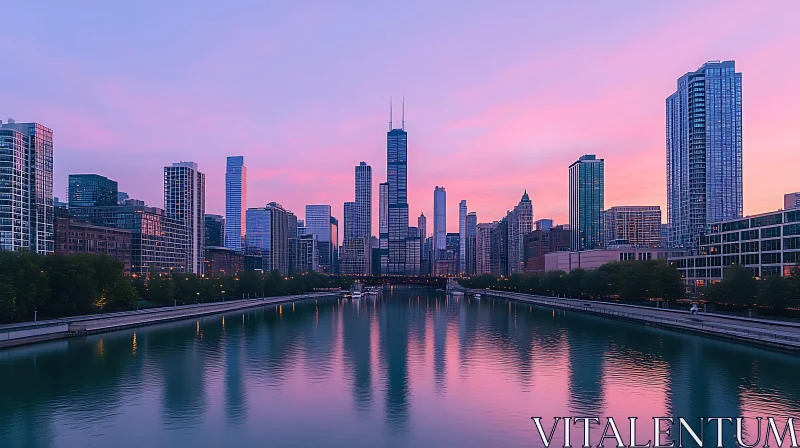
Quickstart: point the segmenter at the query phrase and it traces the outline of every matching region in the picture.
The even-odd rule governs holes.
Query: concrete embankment
[[[240,300],[173,307],[155,308],[143,310],[82,316],[53,320],[5,325],[0,325],[0,349],[15,346],[56,339],[102,332],[196,317],[300,300],[337,297],[342,294],[337,291],[298,295]]]
[[[699,313],[694,315],[687,311],[592,301],[531,295],[498,291],[472,290],[471,292],[489,296],[493,296],[524,303],[573,311],[680,331],[694,333],[740,342],[796,352],[800,353],[800,323]]]

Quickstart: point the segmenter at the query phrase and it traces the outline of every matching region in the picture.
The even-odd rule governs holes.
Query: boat
[[[474,296],[475,299],[481,299],[481,295],[478,293],[477,292]]]
[[[353,300],[354,299],[360,299],[361,297],[361,292],[357,291],[353,291],[351,296]]]

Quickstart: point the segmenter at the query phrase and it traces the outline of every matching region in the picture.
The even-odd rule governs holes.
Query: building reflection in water
[[[405,430],[409,415],[409,374],[408,370],[409,306],[404,299],[406,295],[394,290],[389,293],[385,293],[379,305],[381,307],[379,321],[380,347],[379,352],[384,373],[385,389],[385,420],[392,431],[399,432]]]
[[[343,341],[342,345],[344,366],[346,374],[352,381],[352,395],[355,409],[361,412],[366,412],[372,410],[373,392],[371,369],[371,321],[370,308],[375,306],[374,302],[364,300],[364,303],[346,304],[342,307],[342,335]]]

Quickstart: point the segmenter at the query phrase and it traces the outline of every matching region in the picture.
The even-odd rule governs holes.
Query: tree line
[[[790,277],[770,276],[761,279],[754,277],[751,271],[742,265],[733,265],[725,268],[722,281],[708,285],[701,290],[702,297],[711,302],[715,303],[749,308],[755,306],[772,308],[780,311],[800,306],[800,269],[795,269]]]
[[[631,260],[608,263],[594,270],[574,269],[568,273],[563,271],[552,271],[541,273],[532,273],[514,274],[506,278],[496,278],[489,274],[476,276],[461,281],[462,285],[471,288],[482,288],[499,289],[538,295],[555,296],[590,299],[611,298],[632,302],[653,299],[672,301],[685,296],[685,288],[678,270],[665,262],[656,260],[636,261]]]
[[[190,304],[244,298],[296,294],[328,288],[349,288],[352,281],[344,277],[328,276],[317,273],[310,273],[285,277],[277,272],[263,273],[255,271],[243,272],[237,275],[218,278],[206,278],[190,274],[160,275],[152,271],[146,278],[125,275],[123,262],[101,255],[80,254],[76,255],[40,255],[26,251],[12,252],[2,251],[0,255],[0,324],[34,320],[35,314],[39,320],[111,311],[130,310],[140,304],[144,306],[157,306],[179,304]]]

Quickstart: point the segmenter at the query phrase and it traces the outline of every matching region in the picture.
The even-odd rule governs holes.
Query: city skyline
[[[407,95],[407,129],[412,135],[409,157],[409,214],[432,216],[429,190],[444,184],[454,198],[466,198],[479,216],[497,220],[525,188],[539,211],[559,222],[567,222],[567,183],[555,170],[584,153],[600,153],[607,161],[607,205],[658,205],[666,211],[664,159],[664,99],[674,91],[676,78],[710,60],[736,60],[744,85],[744,215],[779,209],[781,194],[795,190],[790,169],[800,161],[790,132],[800,113],[789,105],[800,93],[791,81],[800,74],[800,64],[785,58],[799,41],[789,26],[797,6],[789,3],[725,8],[709,3],[686,21],[673,6],[631,4],[625,9],[628,20],[608,28],[605,20],[615,9],[591,5],[570,16],[582,24],[582,32],[545,44],[539,35],[551,35],[566,7],[550,4],[534,16],[535,26],[515,26],[532,17],[524,11],[495,10],[481,18],[468,6],[459,18],[446,18],[447,8],[437,4],[425,18],[412,6],[399,13],[418,31],[400,46],[399,37],[379,30],[386,14],[370,8],[360,13],[367,18],[345,33],[324,5],[307,12],[293,8],[275,11],[273,21],[263,28],[246,19],[235,32],[222,28],[219,45],[206,48],[180,39],[168,45],[184,59],[172,61],[158,48],[142,52],[140,44],[163,37],[147,25],[156,18],[136,17],[139,33],[133,38],[106,7],[95,11],[110,27],[92,30],[95,39],[64,38],[70,12],[64,5],[36,6],[20,14],[37,13],[55,34],[34,35],[19,24],[9,24],[11,38],[0,44],[8,54],[19,58],[20,70],[6,75],[15,88],[7,93],[0,117],[44,123],[55,131],[55,191],[61,196],[70,173],[94,172],[118,181],[123,191],[154,206],[160,206],[159,169],[175,160],[195,160],[208,176],[208,213],[224,214],[224,158],[230,154],[244,154],[251,169],[248,208],[276,201],[295,211],[310,203],[327,203],[337,207],[350,198],[352,166],[362,160],[375,167],[374,179],[385,179],[383,159],[385,112],[389,96]],[[330,75],[307,74],[286,85],[287,72],[274,72],[263,82],[267,66],[250,66],[261,84],[284,85],[281,93],[260,86],[251,96],[242,93],[257,86],[252,78],[205,62],[236,41],[244,47],[231,56],[234,60],[274,52],[275,61],[303,63],[326,61]],[[328,47],[312,48],[292,39],[291,27],[272,26],[281,20],[322,25],[310,39],[340,36],[338,47],[354,46],[330,60]],[[704,10],[723,14],[726,25],[701,39],[677,36],[669,31],[676,21],[701,24]],[[201,4],[184,17],[165,7],[178,32],[202,29],[212,12]],[[406,63],[390,72],[376,65],[388,46],[406,57]],[[513,22],[499,33],[464,35],[479,22],[500,23],[501,16]],[[284,51],[245,38],[264,34],[273,40],[285,35],[291,44]],[[235,22],[239,15],[264,16],[258,8],[230,9],[220,19]],[[463,46],[494,63],[478,67],[463,55]],[[646,74],[626,79],[631,66],[647,66]],[[298,126],[314,122],[314,132],[298,132]],[[458,202],[450,202],[447,214],[456,217]],[[761,26],[769,11],[775,12],[767,28]],[[199,95],[210,87],[218,90],[210,96]],[[457,231],[457,222],[452,219],[447,231]],[[557,82],[539,82],[558,73]],[[767,185],[757,181],[768,176],[775,181]],[[227,129],[214,124],[225,116]],[[13,14],[20,5],[8,5],[6,10]],[[99,51],[107,45],[124,51]],[[498,51],[499,42],[514,42]],[[330,186],[321,190],[312,179]],[[413,74],[424,66],[424,77]]]

